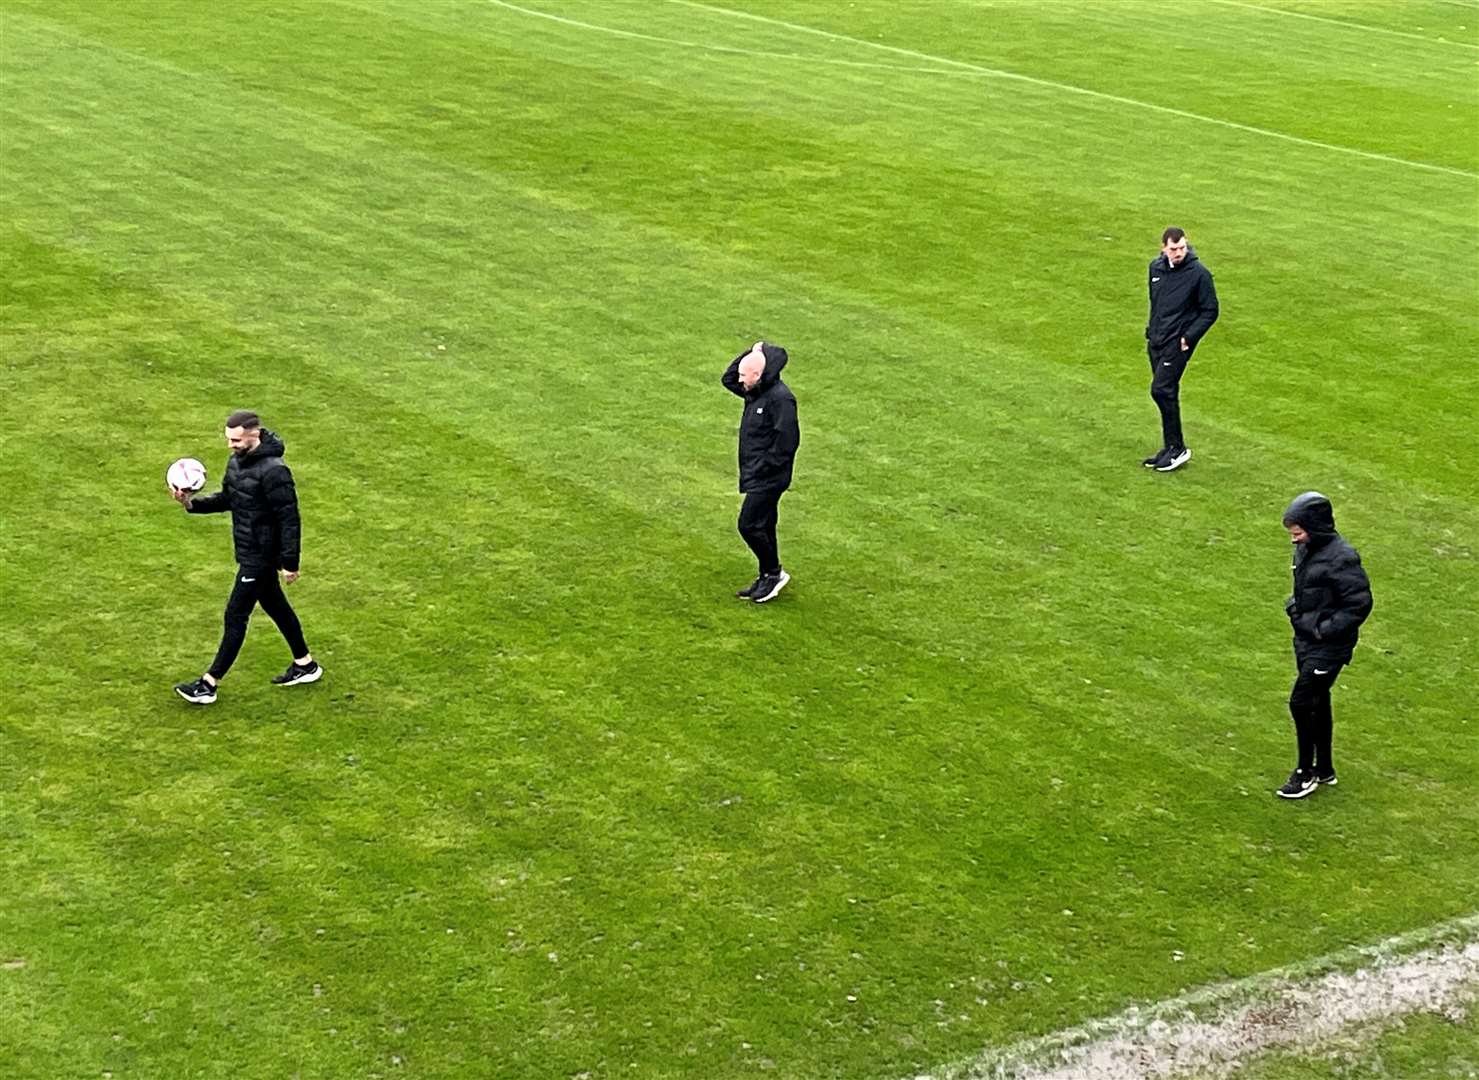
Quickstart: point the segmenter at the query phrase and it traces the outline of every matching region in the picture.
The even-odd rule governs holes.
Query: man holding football
[[[268,613],[288,643],[293,660],[285,672],[271,681],[284,687],[317,681],[324,672],[309,651],[298,619],[276,578],[280,568],[285,583],[291,584],[299,578],[300,518],[292,473],[282,459],[284,444],[276,434],[262,427],[256,412],[236,411],[226,419],[225,437],[231,452],[220,491],[201,498],[171,485],[170,493],[188,513],[200,514],[230,511],[238,572],[225,612],[223,637],[214,661],[200,679],[178,684],[174,689],[187,702],[204,705],[215,702],[217,685],[233,664],[244,641],[250,615],[258,604]]]

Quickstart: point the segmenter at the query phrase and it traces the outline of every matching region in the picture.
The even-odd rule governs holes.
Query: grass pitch
[[[1479,385],[1479,13],[1464,3],[1198,5],[1190,23],[1152,4],[833,4],[746,0],[742,13],[690,4],[423,2],[115,5],[9,0],[0,3],[0,489],[0,666],[0,1074],[113,1076],[895,1077],[1124,1007],[1469,913],[1479,857],[1475,400]],[[163,493],[164,466],[187,453],[222,469],[221,419],[252,406],[285,438],[305,514],[304,579],[290,592],[328,678],[297,693],[267,686],[287,653],[261,618],[215,707],[191,712],[168,689],[209,661],[232,571],[225,519],[185,519]],[[1269,795],[1289,767],[1286,500],[1311,486],[1327,492],[1372,576],[1377,610],[1336,696],[1340,788],[1290,806]],[[780,534],[792,588],[764,609],[730,599],[752,570],[733,528],[735,402],[716,382],[727,359],[761,336],[787,345],[805,435]],[[1143,350],[1144,269],[1164,224],[1182,224],[1216,275],[1224,313],[1182,384],[1191,466],[1161,477],[1137,464],[1158,439]]]

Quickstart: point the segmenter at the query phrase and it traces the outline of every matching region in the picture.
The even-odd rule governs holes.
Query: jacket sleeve
[[[749,353],[740,353],[731,363],[721,377],[721,384],[732,393],[738,396],[745,397],[745,392],[739,381],[738,367],[743,357]]]
[[[800,437],[796,401],[790,397],[782,397],[771,406],[774,413],[774,434],[771,444],[764,457],[762,469],[765,473],[782,472],[793,460],[799,446]]]
[[[1154,265],[1153,261],[1148,268],[1146,277],[1148,304],[1145,337],[1149,341],[1151,322],[1154,316],[1154,296],[1152,279],[1154,275]]]
[[[301,525],[295,487],[291,472],[285,464],[273,470],[264,479],[265,495],[280,529],[280,562],[282,569],[289,571],[299,570],[301,535]]]
[[[1330,612],[1314,627],[1316,639],[1345,635],[1360,626],[1369,615],[1374,605],[1368,577],[1360,561],[1359,555],[1353,554],[1335,568],[1331,576],[1332,603]]]
[[[187,507],[188,512],[194,514],[205,514],[223,512],[230,509],[229,497],[224,490],[219,490],[209,495],[198,498],[192,498]]]
[[[1219,317],[1220,309],[1212,276],[1209,271],[1204,271],[1198,283],[1196,294],[1197,308],[1197,315],[1183,335],[1190,346],[1194,346],[1207,332]]]

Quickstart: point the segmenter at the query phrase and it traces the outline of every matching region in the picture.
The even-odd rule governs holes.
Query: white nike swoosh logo
[[[1163,366],[1173,366],[1173,362],[1165,362],[1164,361]]]
[[[255,581],[255,578],[250,578],[244,577],[239,580],[244,583],[250,583]]]
[[[1313,673],[1317,675],[1323,675],[1328,673],[1328,670],[1313,669]]]

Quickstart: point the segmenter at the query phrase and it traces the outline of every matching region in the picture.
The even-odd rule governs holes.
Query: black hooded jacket
[[[765,343],[763,350],[766,362],[764,372],[754,387],[747,393],[741,386],[738,373],[739,364],[749,350],[734,359],[720,379],[727,390],[745,399],[738,443],[739,487],[740,492],[783,491],[791,485],[794,459],[800,443],[800,432],[795,396],[779,377],[788,359],[786,349]]]
[[[1184,337],[1190,348],[1194,348],[1219,317],[1219,306],[1211,272],[1199,260],[1194,248],[1189,247],[1186,257],[1173,269],[1163,252],[1150,262],[1148,275],[1149,309],[1146,338],[1152,348],[1165,346]]]
[[[1299,525],[1310,535],[1307,543],[1296,545],[1292,567],[1294,591],[1285,606],[1294,630],[1294,646],[1298,660],[1315,659],[1348,664],[1358,639],[1359,628],[1374,607],[1369,580],[1356,550],[1336,531],[1331,501],[1318,492],[1307,492],[1295,498],[1283,515],[1285,525]]]
[[[271,431],[262,428],[260,445],[245,454],[232,454],[227,464],[220,492],[190,501],[189,512],[198,514],[231,511],[236,560],[244,568],[273,572],[280,568],[296,572],[299,567],[301,530],[295,487],[291,472],[281,457],[285,449],[283,441]]]

